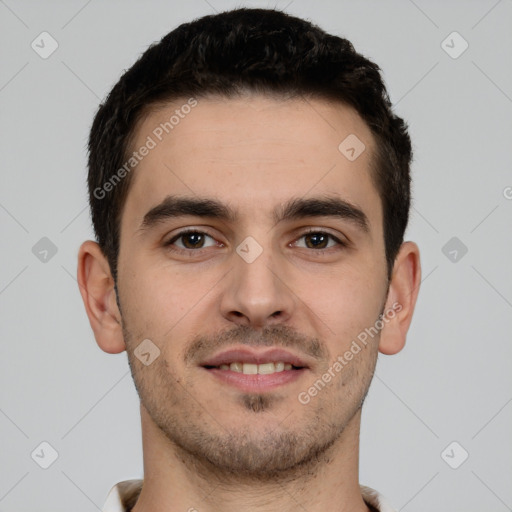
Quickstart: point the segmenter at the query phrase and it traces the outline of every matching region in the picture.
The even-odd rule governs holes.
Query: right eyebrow
[[[186,216],[194,216],[218,219],[230,222],[235,222],[237,217],[234,211],[226,205],[214,199],[202,198],[194,198],[171,196],[167,196],[162,202],[149,210],[145,215],[138,231],[145,231],[149,230],[157,224],[171,218]]]

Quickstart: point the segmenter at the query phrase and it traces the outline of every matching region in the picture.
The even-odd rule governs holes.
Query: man
[[[89,187],[92,218],[98,241],[81,244],[77,280],[97,343],[106,353],[126,352],[140,400],[145,479],[120,482],[109,495],[103,511],[171,511],[390,511],[382,495],[357,482],[361,409],[373,375],[378,353],[395,354],[404,347],[420,284],[419,250],[415,243],[402,241],[409,214],[411,146],[405,123],[393,113],[378,67],[354,51],[349,41],[329,35],[310,23],[275,10],[239,9],[183,24],[150,48],[119,80],[95,117],[89,140]]]

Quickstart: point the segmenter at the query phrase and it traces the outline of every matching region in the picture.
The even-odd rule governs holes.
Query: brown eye
[[[296,245],[300,247],[304,247],[310,249],[322,250],[326,250],[337,245],[340,246],[346,246],[343,242],[334,236],[329,233],[318,231],[312,231],[302,235],[298,240],[304,239],[304,245],[300,245],[297,241]]]
[[[204,235],[200,233],[188,233],[181,236],[182,241],[184,246],[189,249],[194,249],[203,247],[204,241]]]
[[[202,249],[216,244],[212,237],[205,233],[198,231],[190,230],[188,231],[184,231],[179,233],[165,244],[167,246],[176,246],[177,249],[186,250]],[[207,239],[210,239],[214,242],[209,245],[205,245]],[[180,241],[180,243],[176,242]]]
[[[315,233],[313,234],[309,234],[304,236],[306,242],[306,246],[309,248],[322,249],[326,248],[330,237],[328,235],[321,233]]]

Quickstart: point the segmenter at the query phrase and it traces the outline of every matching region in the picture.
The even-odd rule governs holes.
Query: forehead
[[[277,205],[287,202],[290,198],[329,193],[336,195],[362,208],[373,223],[380,219],[380,199],[371,179],[370,170],[375,144],[371,131],[355,110],[338,102],[333,103],[317,99],[284,99],[250,95],[239,98],[205,98],[176,100],[149,114],[138,126],[131,150],[149,147],[135,168],[123,215],[123,224],[134,225],[141,221],[145,213],[169,195],[192,195],[202,198],[215,198],[231,205],[240,220],[269,217]]]

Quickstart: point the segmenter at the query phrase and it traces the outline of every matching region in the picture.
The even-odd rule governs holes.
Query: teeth
[[[285,366],[283,362],[279,362],[275,363],[275,370],[276,372],[280,372],[284,370]]]
[[[238,362],[234,362],[229,365],[225,364],[220,365],[220,370],[230,370],[235,372],[253,375],[258,374],[264,374],[262,375],[271,374],[288,370],[292,370],[292,363],[276,362],[272,362],[260,364],[246,363]]]
[[[242,366],[243,370],[242,370],[244,374],[258,374],[258,365],[256,364],[244,363]]]
[[[267,363],[258,365],[258,369],[257,369],[259,374],[271,374],[275,372],[275,366],[273,362],[269,362],[271,363]]]
[[[243,367],[242,363],[237,363],[235,362],[230,364],[230,370],[233,371],[241,373],[243,371]]]

